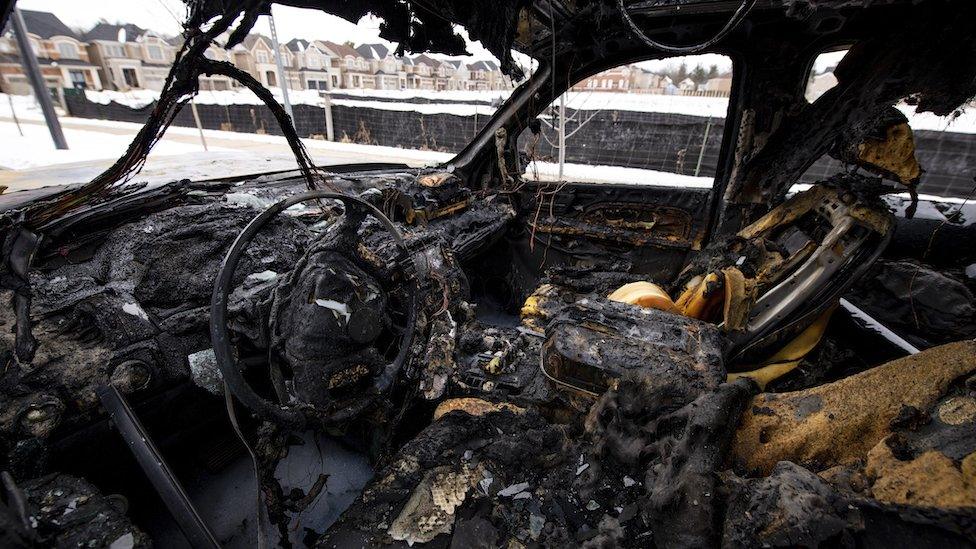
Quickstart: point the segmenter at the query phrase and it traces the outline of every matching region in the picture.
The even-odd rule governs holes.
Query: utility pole
[[[707,141],[709,134],[710,128],[712,124],[711,116],[709,116],[707,122],[702,143],[698,157],[694,174],[695,178],[699,176],[701,166]]]
[[[55,145],[57,149],[68,149],[59,121],[55,112],[51,98],[43,80],[38,63],[28,37],[26,27],[19,9],[14,7],[11,18],[16,38],[20,51],[23,68],[32,86],[35,96],[38,101]]]
[[[290,103],[288,92],[287,78],[285,74],[281,57],[281,53],[276,31],[276,27],[270,7],[268,16],[269,16],[272,44],[275,51],[275,59],[280,81],[279,84],[282,91],[284,108],[289,117],[295,122],[291,104]]]

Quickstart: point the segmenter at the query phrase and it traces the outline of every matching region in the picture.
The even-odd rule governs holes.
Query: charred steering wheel
[[[210,324],[211,340],[217,363],[227,388],[244,405],[261,416],[291,425],[302,425],[309,415],[331,422],[350,418],[358,413],[390,388],[405,362],[415,333],[417,310],[417,290],[415,282],[406,283],[406,320],[399,337],[400,342],[398,351],[392,360],[374,371],[364,395],[352,405],[344,405],[333,410],[319,402],[315,405],[305,402],[277,403],[261,395],[248,383],[237,364],[232,351],[227,327],[228,299],[232,289],[236,269],[245,250],[258,232],[282,212],[297,204],[313,200],[332,199],[343,203],[345,209],[343,225],[338,229],[342,234],[355,236],[368,215],[375,218],[389,234],[398,248],[404,252],[409,261],[409,252],[401,234],[389,219],[376,207],[358,198],[327,191],[309,191],[285,199],[271,206],[253,219],[239,234],[228,251],[217,275],[212,295]]]

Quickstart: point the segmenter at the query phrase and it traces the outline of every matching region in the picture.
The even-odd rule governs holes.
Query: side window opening
[[[519,138],[519,148],[526,162],[525,179],[532,181],[565,181],[571,183],[604,183],[712,188],[714,181],[732,86],[732,63],[730,58],[715,53],[641,62],[615,67],[579,81],[538,116],[540,132],[524,131]]]
[[[937,116],[931,113],[918,112],[907,98],[894,106],[906,116],[913,133],[916,156],[923,170],[918,188],[918,193],[942,197],[964,198],[972,193],[976,171],[976,103],[972,99],[967,105],[948,116]],[[809,75],[804,96],[812,103],[839,82],[832,73],[848,49],[821,52],[815,59]],[[801,186],[815,183],[847,169],[843,163],[825,154],[813,164],[798,181]]]

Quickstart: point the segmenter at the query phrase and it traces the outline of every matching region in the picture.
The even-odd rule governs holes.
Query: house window
[[[124,49],[121,45],[115,44],[108,44],[104,46],[105,57],[125,57],[125,53]]]
[[[272,71],[266,71],[266,79],[268,87],[277,87],[277,81],[276,74]]]
[[[133,88],[139,88],[139,82],[137,77],[136,70],[132,68],[123,68],[122,71],[123,78],[127,86]]]
[[[85,75],[83,71],[75,70],[70,70],[69,73],[71,84],[74,89],[85,89],[87,86]]]
[[[266,51],[262,50],[259,50],[256,54],[256,59],[258,63],[268,63],[269,61],[268,55]]]
[[[339,86],[339,81],[338,76],[334,75],[331,76],[332,86],[334,88],[338,88]]]
[[[309,68],[317,69],[321,67],[321,61],[318,55],[312,54],[311,53],[307,55],[307,63]]]
[[[79,59],[79,53],[77,47],[73,44],[69,42],[57,42],[57,48],[61,58],[70,59]]]
[[[160,61],[164,59],[162,49],[159,45],[148,45],[147,48],[148,55],[151,60]]]

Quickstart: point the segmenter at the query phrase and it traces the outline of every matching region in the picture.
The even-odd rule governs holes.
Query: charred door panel
[[[551,184],[527,187],[523,194],[521,217],[524,230],[517,248],[527,268],[539,273],[552,266],[621,263],[627,271],[644,274],[656,281],[669,282],[683,265],[688,251],[699,248],[705,235],[710,189],[703,188],[592,184],[572,184],[555,193]]]

